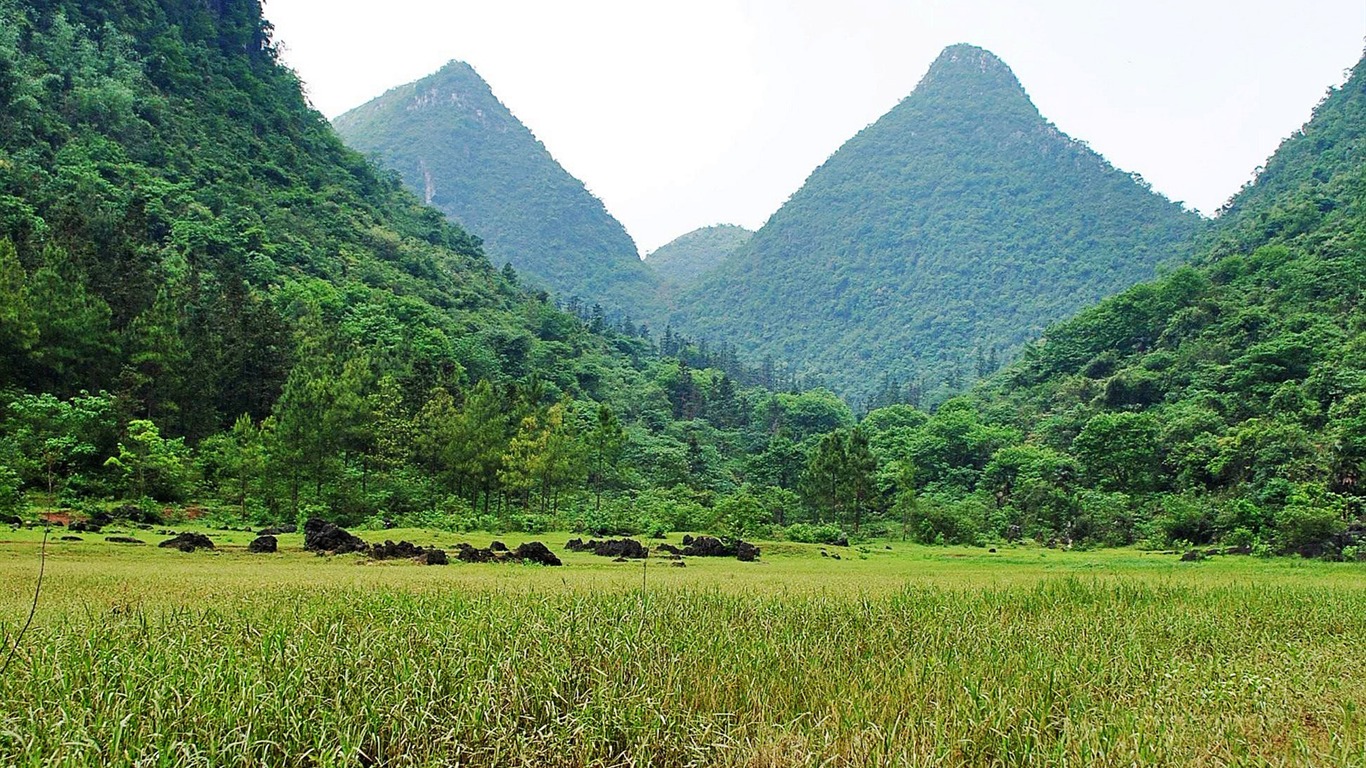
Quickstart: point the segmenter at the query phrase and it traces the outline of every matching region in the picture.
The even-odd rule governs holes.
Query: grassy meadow
[[[930,548],[885,541],[822,558],[819,546],[771,542],[758,563],[689,558],[684,569],[660,559],[625,564],[563,550],[570,533],[537,535],[565,560],[565,567],[454,563],[443,568],[304,553],[300,536],[282,536],[278,555],[247,555],[248,533],[212,532],[220,551],[184,553],[154,547],[165,538],[134,530],[149,546],[111,545],[102,534],[49,543],[46,580],[33,628],[0,685],[0,765],[276,766],[1081,766],[1366,765],[1366,565],[1228,556],[1195,563],[1133,550],[1070,552],[1032,548]],[[7,648],[27,614],[38,566],[40,532],[0,530],[0,625]],[[405,539],[422,544],[487,543],[493,537],[400,530],[359,533],[368,540]]]

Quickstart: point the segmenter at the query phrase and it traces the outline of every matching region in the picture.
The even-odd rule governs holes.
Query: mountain
[[[1049,324],[1153,274],[1156,265],[1175,258],[1203,220],[1155,193],[1139,178],[1117,170],[1085,145],[1066,136],[1041,116],[1009,68],[989,51],[957,44],[940,55],[910,96],[838,149],[734,257],[679,300],[673,323],[694,335],[731,341],[748,353],[789,360],[823,375],[846,395],[867,396],[882,379],[918,380],[921,389],[957,390],[1037,336]]]
[[[574,296],[637,316],[646,314],[658,287],[651,271],[641,263],[634,241],[594,195],[554,160],[541,142],[497,99],[486,82],[465,62],[451,62],[432,76],[398,87],[334,120],[335,128],[348,144],[400,173],[407,187],[483,240],[486,252],[495,263],[509,262],[529,280],[566,297]]]
[[[1329,92],[1305,127],[1284,142],[1250,186],[1231,199],[1191,265],[1131,288],[1050,329],[1014,363],[975,392],[971,406],[955,401],[955,418],[987,421],[1014,433],[1016,445],[978,459],[979,474],[921,473],[925,484],[956,483],[990,501],[999,517],[1027,528],[1040,522],[1084,536],[1108,529],[1119,541],[1148,537],[1158,544],[1261,541],[1273,549],[1347,557],[1350,542],[1366,540],[1366,291],[1366,61],[1356,64],[1346,84]]]
[[[133,413],[154,419],[166,432],[196,439],[225,427],[244,412],[259,420],[271,414],[295,370],[306,363],[319,376],[336,378],[347,361],[364,360],[371,380],[390,375],[413,397],[436,386],[465,387],[481,379],[506,383],[535,375],[549,395],[593,396],[594,389],[632,373],[634,362],[614,347],[625,346],[634,356],[649,348],[643,340],[608,341],[524,290],[485,257],[477,240],[342,143],[325,119],[308,107],[296,77],[279,63],[257,1],[233,0],[98,4],[73,0],[41,4],[0,0],[0,334],[0,393],[110,391]]]
[[[689,286],[717,267],[752,238],[754,232],[736,225],[720,224],[694,230],[681,236],[657,249],[646,256],[646,263],[666,282],[676,287]]]

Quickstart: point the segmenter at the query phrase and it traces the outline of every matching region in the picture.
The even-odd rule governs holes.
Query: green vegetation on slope
[[[867,398],[885,377],[914,382],[929,402],[963,388],[992,367],[991,360],[1008,358],[1051,323],[1154,274],[1154,266],[1178,256],[1180,247],[1202,226],[1197,216],[1153,193],[1142,180],[1119,171],[1043,119],[1008,68],[987,51],[962,45],[946,49],[911,95],[831,156],[735,257],[679,300],[673,324],[692,334],[736,343],[745,352],[785,359],[819,372],[844,395]]]
[[[752,238],[753,232],[737,225],[719,224],[691,231],[664,245],[647,255],[646,262],[662,279],[676,288],[688,287],[716,268]]]
[[[565,297],[575,296],[639,318],[653,311],[657,282],[650,270],[641,263],[635,243],[595,196],[559,165],[533,134],[497,98],[469,64],[452,62],[433,75],[395,89],[335,119],[336,128],[349,145],[376,157],[380,163],[399,172],[409,188],[482,239],[494,262],[508,262],[533,281]]]
[[[1360,304],[1366,288],[1366,66],[1363,59],[1344,86],[1328,94],[1309,123],[1278,150],[1259,179],[1231,202],[1197,267],[1186,267],[1114,297],[1049,330],[1016,364],[968,399],[941,409],[931,422],[960,422],[979,435],[973,455],[955,466],[916,465],[926,484],[970,499],[998,524],[1065,531],[1076,537],[1124,540],[1147,534],[1160,542],[1252,544],[1271,541],[1284,550],[1360,557],[1365,530],[1361,479],[1366,468],[1366,329]]]

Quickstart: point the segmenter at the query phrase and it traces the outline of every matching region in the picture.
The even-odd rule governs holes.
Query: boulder
[[[272,535],[262,535],[252,541],[248,546],[248,552],[257,554],[270,553],[277,553],[278,545],[276,537]]]
[[[738,560],[745,562],[752,562],[758,560],[760,556],[760,550],[757,546],[741,540],[736,542],[736,556]]]
[[[305,539],[304,548],[309,551],[341,554],[366,551],[369,547],[363,540],[334,524],[317,518],[311,518],[305,523],[304,530]]]
[[[135,538],[124,536],[107,536],[106,541],[113,543],[139,545],[145,544],[145,542]]]
[[[199,533],[186,532],[178,535],[173,538],[159,544],[159,548],[173,548],[186,553],[194,552],[198,549],[215,549],[215,545],[206,535]]]
[[[562,566],[561,560],[542,543],[538,541],[522,543],[512,553],[513,558],[526,562],[530,562],[550,566]]]

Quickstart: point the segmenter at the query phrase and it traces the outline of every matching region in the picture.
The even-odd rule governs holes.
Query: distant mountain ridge
[[[754,232],[738,225],[719,224],[694,230],[678,237],[647,255],[645,259],[648,266],[663,280],[675,286],[689,286],[719,266],[752,238]]]
[[[645,315],[654,304],[658,281],[639,258],[637,246],[624,228],[582,184],[557,163],[539,140],[496,97],[486,82],[465,62],[453,61],[429,77],[398,87],[332,121],[337,131],[352,148],[376,156],[382,164],[399,172],[407,187],[484,241],[485,250],[494,263],[510,262],[523,276],[566,297],[577,296],[629,314]]]
[[[1175,257],[1203,224],[1199,216],[1156,194],[1138,178],[1119,170],[1043,118],[1009,68],[988,50],[957,44],[940,55],[911,95],[833,154],[735,256],[678,299],[672,322],[691,334],[734,342],[745,352],[791,360],[824,376],[844,395],[866,395],[884,377],[921,381],[921,389],[957,390],[985,370],[992,358],[1006,359],[1050,324],[1153,274],[1156,266]]]

